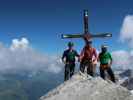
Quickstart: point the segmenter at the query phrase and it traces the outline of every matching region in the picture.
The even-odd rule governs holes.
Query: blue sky
[[[111,51],[115,50],[124,49],[128,50],[128,46],[125,46],[126,43],[122,44],[118,42],[120,30],[125,16],[133,14],[133,6],[132,8],[133,1],[131,0],[76,0],[24,0],[0,0],[0,41],[8,45],[10,44],[12,39],[15,38],[25,37],[29,39],[32,46],[34,48],[43,52],[50,54],[60,54],[66,47],[66,45],[69,40],[64,40],[60,39],[60,34],[63,33],[82,33],[83,31],[83,9],[88,9],[89,11],[89,28],[91,32],[95,34],[101,32],[109,32],[113,34],[113,37],[110,39],[100,39],[94,40],[93,44],[96,48],[100,49],[99,48],[102,43],[107,43],[110,47]],[[72,39],[71,42],[72,40],[75,44],[75,48],[79,49],[78,50],[78,51],[82,48],[84,43],[82,39]]]

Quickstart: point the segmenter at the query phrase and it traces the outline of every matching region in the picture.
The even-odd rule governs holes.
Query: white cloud
[[[133,15],[127,15],[124,20],[123,23],[120,33],[120,38],[121,42],[127,42],[130,47],[133,48]]]
[[[133,69],[133,51],[127,52],[129,51],[119,50],[121,51],[116,51],[112,52],[113,60],[113,67],[119,69]]]
[[[41,71],[53,73],[57,73],[61,72],[64,67],[65,66],[61,63],[60,58],[59,58],[55,56],[49,56],[38,52],[34,50],[34,49],[30,47],[30,43],[27,38],[23,38],[21,39],[14,39],[13,38],[12,43],[9,48],[5,47],[3,43],[0,43],[0,72],[15,72],[23,70],[28,71],[36,71],[41,70]],[[133,51],[129,52],[123,50],[120,50],[112,52],[113,60],[113,67],[123,69],[132,68],[133,62]]]
[[[12,42],[11,46],[8,48],[3,45],[5,44],[0,43],[0,71],[2,72],[11,71],[9,72],[14,72],[19,70],[34,71],[41,70],[42,72],[42,70],[47,72],[58,73],[62,70],[63,67],[60,61],[59,62],[59,58],[46,55],[43,54],[36,51],[28,45],[30,44],[27,38],[23,38],[21,39],[13,39]]]
[[[114,67],[120,69],[118,68],[123,69],[129,69],[127,68],[133,69],[133,51],[132,49],[129,51],[121,50],[115,51],[112,53],[114,61],[113,65]],[[123,43],[127,43],[127,45],[131,48],[133,48],[133,15],[128,15],[124,18],[123,22],[120,32],[120,41]]]
[[[14,39],[12,40],[12,44],[10,48],[12,49],[10,50],[21,49],[25,49],[29,47],[29,42],[27,38],[21,38],[20,40],[18,39]]]

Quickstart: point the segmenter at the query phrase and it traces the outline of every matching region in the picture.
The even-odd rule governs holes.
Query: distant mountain
[[[125,87],[130,90],[133,90],[133,77],[131,78],[130,78],[124,81],[121,85]]]
[[[0,80],[0,100],[28,100],[28,99],[27,95],[22,87],[22,85],[20,81],[11,79],[6,79],[4,80]]]
[[[130,69],[128,69],[126,70],[119,74],[119,75],[121,79],[126,79],[124,80],[123,81],[121,84],[124,88],[125,87],[130,90],[133,90],[133,71]]]
[[[63,74],[56,74],[48,73],[43,71],[31,72],[23,71],[19,71],[16,73],[0,73],[0,100],[36,100],[41,96],[57,86],[61,83],[62,83],[63,80],[61,75]]]
[[[119,76],[123,78],[124,77],[132,77],[133,73],[133,71],[130,69],[128,69],[119,74]]]

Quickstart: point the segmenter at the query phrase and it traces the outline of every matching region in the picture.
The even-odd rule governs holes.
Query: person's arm
[[[66,52],[64,50],[62,57],[62,62],[65,63],[64,57],[65,59],[66,56]]]
[[[80,56],[76,50],[75,53],[76,57],[79,57]]]
[[[97,61],[100,62],[100,56],[101,52],[98,56]]]
[[[95,53],[93,53],[95,58],[94,61],[97,61],[98,57],[96,50],[95,48],[93,52]]]
[[[85,48],[83,48],[79,56],[79,61],[81,61],[84,55],[84,52]]]
[[[111,54],[109,52],[110,61],[110,65],[112,65],[113,60]]]

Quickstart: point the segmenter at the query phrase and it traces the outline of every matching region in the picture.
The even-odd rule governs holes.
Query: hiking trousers
[[[86,66],[87,68],[87,74],[93,76],[94,76],[93,67],[93,65],[92,60],[82,60],[80,64],[80,70],[83,74]]]
[[[75,63],[71,63],[73,62],[66,64],[65,67],[64,77],[64,81],[70,80],[68,79],[70,78],[73,76],[75,69]]]
[[[104,80],[105,78],[105,72],[106,70],[109,75],[112,82],[115,82],[115,77],[113,72],[111,68],[108,64],[100,64],[100,75]]]

